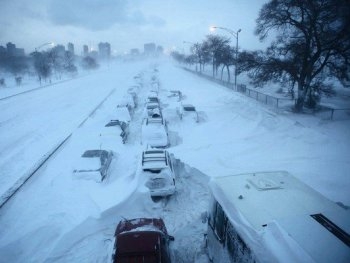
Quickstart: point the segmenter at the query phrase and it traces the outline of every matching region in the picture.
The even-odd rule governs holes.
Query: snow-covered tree
[[[315,106],[322,93],[330,93],[333,87],[323,85],[325,78],[332,76],[344,80],[350,80],[350,5],[348,0],[271,0],[261,8],[257,21],[256,33],[263,41],[272,30],[275,34],[276,38],[264,52],[243,53],[240,57],[241,69],[250,71],[254,81],[262,83],[272,80],[288,80],[292,86],[296,85],[298,90],[297,102],[295,108],[297,112],[301,111],[304,105]]]

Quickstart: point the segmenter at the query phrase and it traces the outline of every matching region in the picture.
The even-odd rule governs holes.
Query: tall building
[[[24,56],[24,49],[18,48],[16,48],[16,45],[10,42],[9,41],[6,45],[7,49],[7,54],[10,56]]]
[[[67,49],[70,53],[74,55],[74,44],[70,42],[67,44]]]
[[[16,45],[10,42],[9,41],[6,45],[7,47],[7,51],[9,54],[13,54],[15,52],[16,46]]]
[[[102,58],[109,58],[111,54],[111,47],[109,43],[107,42],[103,43],[101,41],[98,45],[99,53],[99,57]]]
[[[5,47],[1,46],[0,47],[0,54],[4,54],[8,51],[7,50]]]
[[[83,45],[83,56],[88,56],[89,52],[89,49],[87,45]]]
[[[52,49],[59,55],[57,56],[63,57],[65,53],[65,46],[61,45],[57,45]]]
[[[140,53],[138,48],[134,48],[130,50],[130,54],[133,55],[139,55]]]
[[[144,44],[144,54],[147,55],[154,55],[156,51],[156,45],[153,43],[148,43]]]

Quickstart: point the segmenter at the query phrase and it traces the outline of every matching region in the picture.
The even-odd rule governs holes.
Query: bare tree
[[[65,51],[64,57],[63,60],[63,67],[66,72],[74,75],[75,74],[77,73],[77,68],[74,63],[75,59],[73,54],[69,51]]]
[[[217,55],[217,63],[218,65],[222,65],[221,74],[221,81],[223,77],[223,72],[225,68],[227,69],[228,81],[229,83],[230,81],[230,72],[229,67],[233,65],[236,65],[235,61],[236,61],[235,57],[236,49],[228,45],[224,45],[220,50]]]
[[[0,56],[0,69],[4,70],[9,72],[15,76],[22,75],[28,68],[28,58],[22,55],[13,55],[6,53],[5,53]]]
[[[89,56],[87,56],[83,58],[82,63],[82,67],[87,70],[96,69],[97,69],[99,65],[98,64],[94,58]]]
[[[208,57],[208,55],[210,55],[212,59],[213,77],[217,74],[217,70],[221,63],[220,59],[227,48],[228,48],[230,40],[228,38],[220,36],[214,35],[208,35],[202,45],[202,51],[204,56]]]
[[[171,55],[174,59],[180,63],[185,63],[185,55],[180,53],[176,51],[173,51],[171,54]]]
[[[61,52],[59,48],[59,46],[57,46],[53,48],[46,53],[47,57],[48,60],[52,67],[53,72],[54,72],[57,79],[61,79],[62,74],[64,69],[64,52]]]
[[[50,76],[51,78],[52,70],[52,65],[49,56],[47,52],[34,52],[30,55],[32,55],[34,61],[33,66],[34,64],[34,68],[37,73],[40,83],[41,85],[41,81],[42,79],[47,80]]]
[[[332,87],[323,84],[326,77],[332,76],[344,80],[350,80],[350,62],[350,5],[348,0],[271,0],[261,8],[257,22],[256,33],[263,41],[271,30],[276,32],[276,38],[265,52],[242,53],[239,60],[243,63],[239,70],[249,70],[255,78],[255,82],[266,82],[272,80],[288,80],[292,86],[297,85],[298,95],[295,111],[301,111],[304,105],[315,106],[321,93],[332,93]],[[244,57],[249,60],[244,61]]]

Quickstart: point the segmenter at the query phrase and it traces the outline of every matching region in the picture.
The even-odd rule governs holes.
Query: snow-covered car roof
[[[118,136],[119,136],[122,138],[122,142],[125,143],[127,139],[129,132],[129,123],[122,121],[116,120],[112,120],[106,124],[105,127],[119,127],[119,132],[117,132]],[[107,130],[108,134],[111,133],[111,129]],[[101,133],[101,136],[105,134],[103,133]],[[114,133],[113,131],[112,133]]]
[[[105,126],[105,127],[118,126],[122,129],[121,130],[125,131],[127,129],[128,125],[128,123],[124,121],[116,120],[110,120]]]
[[[270,247],[270,251],[276,258],[285,257],[289,252],[289,256],[307,255],[317,262],[341,262],[342,257],[349,256],[349,234],[345,241],[338,237],[350,232],[350,211],[342,208],[329,200],[288,173],[283,171],[276,172],[261,172],[213,178],[210,183],[210,187],[215,198],[220,204],[231,221],[248,236],[260,235],[260,233],[266,233],[263,237],[265,246]],[[274,238],[278,238],[279,247],[276,249],[276,239],[273,243]],[[299,248],[291,251],[290,248],[295,246]]]
[[[103,180],[107,175],[108,170],[113,156],[113,152],[112,151],[102,150],[88,150],[83,153],[83,154],[79,160],[76,165],[76,170],[75,168],[74,173],[91,173],[93,180],[95,176],[95,172],[99,172],[101,178],[97,178]],[[86,174],[85,178],[89,179],[88,178],[87,174]]]
[[[167,131],[167,127],[166,127],[164,119],[160,118],[146,118],[142,126],[142,143],[148,144],[152,146],[159,147],[164,147],[168,146],[169,142]]]
[[[142,167],[143,169],[160,168],[164,168],[168,166],[166,155],[166,151],[162,150],[153,149],[151,150],[147,150],[142,153]]]
[[[100,167],[101,167],[101,163],[99,158],[79,158],[79,159],[75,165],[76,169],[75,171],[78,172],[99,171]]]
[[[131,117],[130,112],[128,108],[128,105],[118,105],[116,108],[115,113],[116,111],[116,118],[121,121],[128,122],[132,121],[131,120]]]
[[[150,90],[147,95],[147,97],[158,97],[158,93],[154,90]]]
[[[120,221],[116,229],[115,234],[116,239],[115,246],[116,253],[113,256],[113,262],[139,262],[140,260],[143,262],[162,262],[166,263],[170,262],[169,256],[169,249],[168,242],[163,242],[166,240],[171,238],[168,234],[164,223],[162,219],[154,218],[136,218],[138,219],[124,220]]]
[[[127,219],[120,221],[116,229],[115,235],[117,235],[121,233],[140,230],[141,231],[146,231],[144,230],[151,231],[160,231],[164,233],[164,234],[168,234],[164,223],[162,219],[158,218],[135,218],[137,219],[133,219],[127,220]]]

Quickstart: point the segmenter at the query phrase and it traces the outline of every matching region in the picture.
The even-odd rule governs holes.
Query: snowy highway
[[[78,126],[107,95],[113,90],[117,88],[116,83],[125,79],[132,79],[133,74],[121,76],[110,71],[97,73],[83,78],[75,79],[56,85],[20,95],[9,99],[0,101],[0,109],[1,113],[0,118],[0,162],[1,172],[4,176],[0,176],[0,196],[2,196],[15,182],[34,168],[36,164],[42,160],[43,156],[47,154],[77,128]],[[105,85],[98,85],[98,79],[105,79]],[[122,93],[122,89],[117,90]],[[91,82],[95,84],[91,86]]]
[[[330,122],[312,116],[294,115],[287,111],[275,111],[242,95],[188,73],[166,61],[142,62],[111,65],[108,70],[85,77],[63,83],[51,88],[35,91],[0,102],[0,165],[1,169],[0,188],[2,194],[59,142],[72,133],[71,137],[15,196],[0,211],[0,253],[5,262],[107,262],[111,257],[114,229],[121,218],[150,217],[162,217],[175,241],[171,246],[174,262],[189,262],[208,263],[202,244],[206,226],[201,223],[200,214],[208,209],[210,195],[207,184],[211,177],[257,171],[286,170],[333,201],[350,205],[349,155],[350,143],[349,121]],[[151,77],[156,77],[160,84],[159,94],[164,114],[169,126],[170,146],[168,150],[176,161],[177,177],[177,192],[166,201],[153,202],[138,171],[141,151],[146,147],[140,144],[140,131],[145,97],[150,88]],[[99,148],[112,150],[115,154],[109,177],[106,181],[100,183],[75,177],[73,171],[80,156],[86,149]],[[138,94],[138,105],[130,124],[130,135],[126,144],[114,137],[103,138],[101,130],[109,120],[117,118],[115,108],[135,83],[139,86]],[[184,96],[184,102],[195,105],[200,114],[198,123],[189,118],[180,119],[176,110],[179,105],[177,100],[169,96],[170,90],[180,90]],[[107,95],[108,97],[95,113],[91,115],[83,125],[79,125]],[[135,80],[134,75],[142,76]]]

